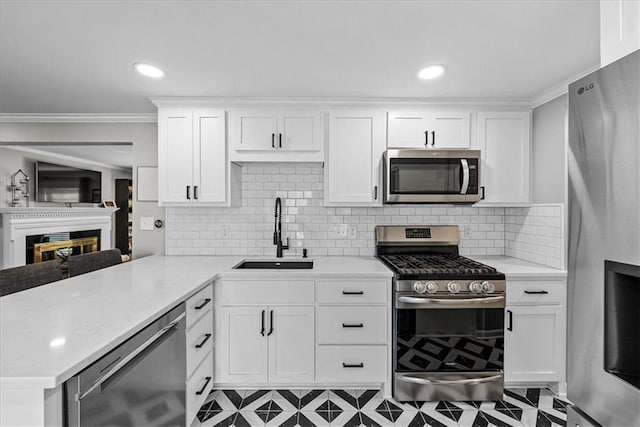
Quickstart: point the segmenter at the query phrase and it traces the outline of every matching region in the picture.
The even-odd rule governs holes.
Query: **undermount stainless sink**
[[[284,260],[280,261],[266,260],[244,260],[232,268],[235,269],[312,269],[314,264],[312,260]]]

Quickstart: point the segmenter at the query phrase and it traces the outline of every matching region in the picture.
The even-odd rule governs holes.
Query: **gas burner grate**
[[[494,268],[459,255],[449,254],[429,254],[427,255],[383,255],[378,257],[400,274],[449,274],[453,275],[458,274],[494,274],[498,271]]]

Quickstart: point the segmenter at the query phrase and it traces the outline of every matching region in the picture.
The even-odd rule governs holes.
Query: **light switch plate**
[[[150,231],[154,230],[154,218],[152,217],[141,217],[140,228],[141,230]]]

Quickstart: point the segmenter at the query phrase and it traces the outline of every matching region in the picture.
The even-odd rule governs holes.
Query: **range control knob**
[[[458,282],[452,281],[447,284],[447,289],[448,289],[450,293],[458,293],[460,290],[460,285]]]
[[[438,287],[436,283],[432,281],[428,281],[427,283],[426,281],[426,291],[429,293],[435,293],[438,289]]]
[[[414,291],[421,294],[425,293],[427,290],[427,285],[425,282],[417,281],[418,282],[414,282],[413,287]]]
[[[469,286],[469,289],[471,293],[478,294],[483,292],[483,287],[481,282],[477,281],[473,281]]]
[[[493,293],[495,290],[495,285],[492,283],[488,281],[484,281],[482,284],[482,290],[486,293]]]

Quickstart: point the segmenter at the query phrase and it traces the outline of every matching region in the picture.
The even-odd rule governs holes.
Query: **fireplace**
[[[100,250],[100,229],[69,232],[64,232],[33,235],[26,236],[26,246],[25,256],[26,264],[34,263],[56,259],[65,259],[69,256],[98,251]]]
[[[54,235],[57,241],[72,240],[71,245],[64,243],[59,245],[75,248],[73,253],[79,253],[90,250],[94,247],[98,250],[104,250],[112,248],[112,216],[119,208],[103,208],[75,207],[71,208],[55,207],[35,207],[31,208],[0,208],[0,213],[2,220],[0,224],[0,239],[2,243],[2,253],[0,254],[1,268],[6,268],[23,265],[35,261],[35,247],[27,248],[28,244],[47,243],[52,243]],[[43,261],[52,255],[52,246],[43,245],[38,248]],[[97,238],[96,246],[93,246],[93,241],[73,241],[88,237]],[[40,241],[33,236],[40,236]],[[30,235],[31,241],[27,242]],[[53,251],[60,250],[56,247]]]

